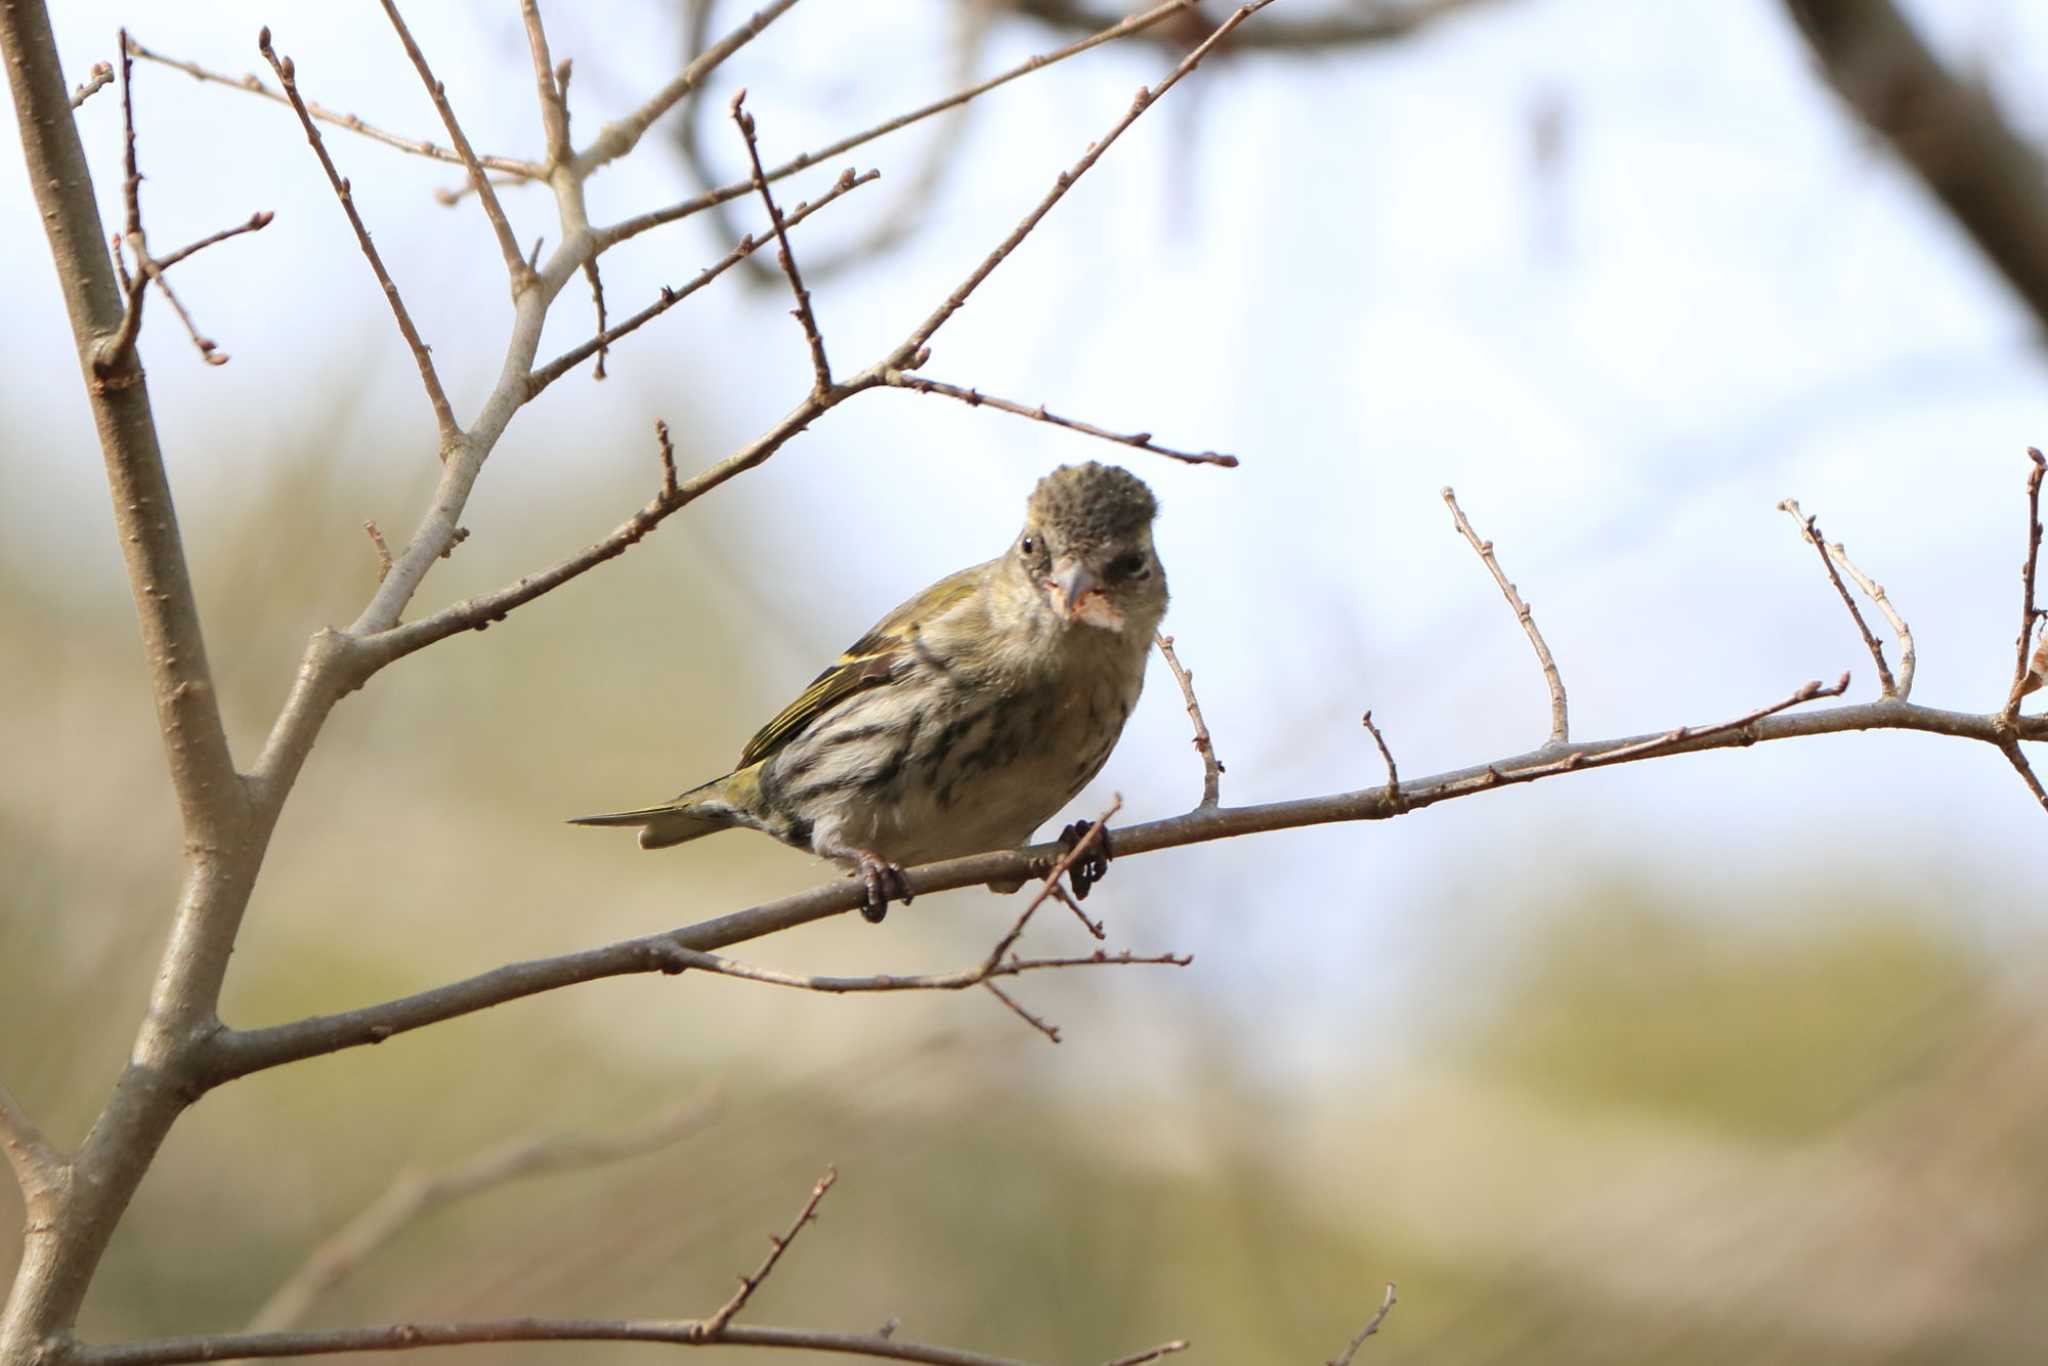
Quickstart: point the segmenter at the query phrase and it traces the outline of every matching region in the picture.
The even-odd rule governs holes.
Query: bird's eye
[[[1107,567],[1107,576],[1113,580],[1124,580],[1143,577],[1146,571],[1146,561],[1142,554],[1131,552],[1118,557]]]
[[[1027,534],[1021,539],[1020,548],[1022,555],[1029,557],[1035,552],[1037,545],[1035,538]]]

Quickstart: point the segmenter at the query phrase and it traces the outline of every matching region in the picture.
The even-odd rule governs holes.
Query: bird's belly
[[[1084,787],[1107,758],[1136,699],[1136,689],[1105,679],[1078,687],[1045,686],[1010,695],[983,698],[952,692],[948,706],[932,706],[907,746],[897,742],[865,764],[849,753],[850,766],[889,776],[887,782],[846,784],[815,814],[814,846],[865,849],[898,864],[908,865],[1018,845]]]

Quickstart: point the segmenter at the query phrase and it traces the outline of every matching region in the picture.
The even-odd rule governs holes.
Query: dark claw
[[[884,920],[889,902],[894,899],[910,905],[913,897],[902,869],[898,866],[871,855],[863,855],[859,863],[867,899],[860,908],[863,918],[872,924],[879,924]]]
[[[1073,863],[1068,872],[1068,879],[1076,899],[1085,900],[1092,886],[1103,879],[1113,854],[1109,832],[1106,826],[1091,844],[1087,853]],[[1057,840],[1064,851],[1070,852],[1095,824],[1091,821],[1081,820],[1073,823],[1063,830]]]

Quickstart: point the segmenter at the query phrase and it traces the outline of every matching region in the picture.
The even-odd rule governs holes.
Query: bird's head
[[[1092,462],[1058,468],[1041,480],[1028,500],[1026,522],[1008,555],[1028,587],[1034,607],[1041,608],[1062,627],[1078,625],[1114,632],[1137,630],[1147,639],[1163,615],[1168,597],[1164,573],[1153,546],[1152,527],[1158,505],[1148,486],[1124,469]]]

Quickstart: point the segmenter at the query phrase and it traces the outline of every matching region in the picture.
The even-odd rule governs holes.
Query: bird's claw
[[[1085,853],[1069,867],[1067,876],[1076,899],[1085,900],[1092,886],[1103,879],[1113,855],[1109,830],[1104,827]],[[1064,852],[1070,853],[1096,824],[1092,821],[1079,820],[1064,828],[1057,841]]]
[[[901,867],[870,853],[863,852],[859,855],[858,870],[865,886],[866,898],[860,909],[863,918],[871,924],[879,924],[884,920],[889,902],[894,899],[910,905],[913,896]]]

